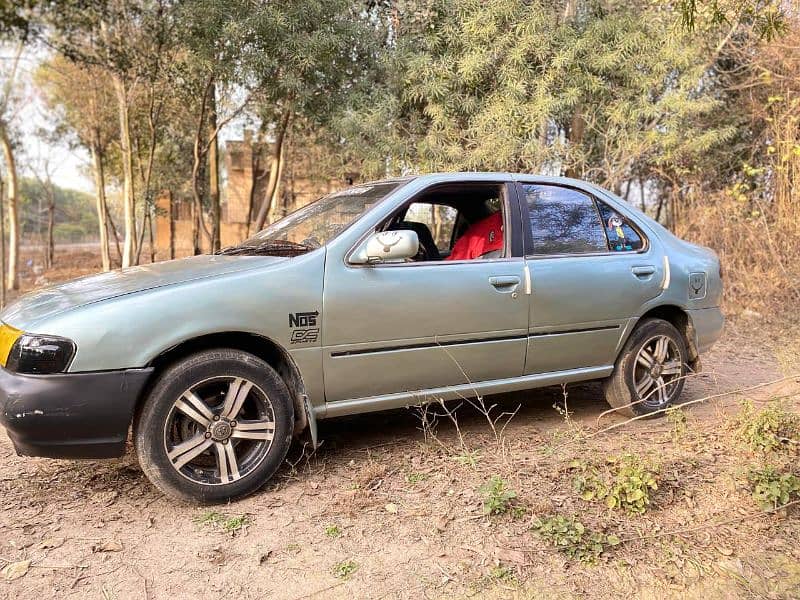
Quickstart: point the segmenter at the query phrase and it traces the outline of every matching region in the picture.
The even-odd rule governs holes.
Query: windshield
[[[235,246],[221,250],[221,254],[276,254],[286,256],[298,255],[323,246],[336,237],[364,213],[394,190],[404,183],[404,181],[387,181],[354,186],[328,195],[300,209],[269,226],[252,237]]]

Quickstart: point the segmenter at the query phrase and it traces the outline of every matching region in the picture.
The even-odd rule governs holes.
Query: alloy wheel
[[[683,373],[683,364],[679,348],[675,341],[666,335],[657,335],[647,340],[641,347],[636,357],[633,376],[635,389],[639,403],[650,408],[662,408],[671,402]]]
[[[268,396],[256,384],[244,378],[227,376],[211,378],[196,384],[184,391],[174,403],[165,423],[164,442],[168,458],[172,466],[179,474],[193,482],[206,485],[223,485],[232,483],[248,475],[260,464],[269,453],[275,433],[275,415]]]

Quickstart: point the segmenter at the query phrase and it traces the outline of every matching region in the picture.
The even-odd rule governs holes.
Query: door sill
[[[451,400],[460,398],[502,393],[607,377],[613,372],[613,366],[589,367],[510,378],[500,379],[421,390],[373,396],[327,403],[314,409],[318,419],[335,417],[407,407],[418,406],[441,400]]]

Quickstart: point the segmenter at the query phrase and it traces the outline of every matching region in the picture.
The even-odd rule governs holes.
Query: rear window
[[[528,205],[530,218],[530,227],[533,240],[533,255],[583,254],[608,251],[606,236],[598,211],[592,198],[588,195],[576,190],[550,185],[528,184],[523,186],[524,195]]]
[[[629,220],[608,205],[598,200],[597,203],[608,240],[610,250],[620,252],[641,250],[644,244],[641,236],[632,225]]]

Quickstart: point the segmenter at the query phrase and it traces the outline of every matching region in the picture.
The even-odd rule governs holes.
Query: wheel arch
[[[649,318],[658,318],[666,321],[672,324],[681,334],[684,339],[689,355],[689,359],[688,363],[691,369],[695,372],[699,372],[701,368],[699,353],[696,342],[696,333],[690,316],[684,309],[676,305],[664,304],[650,309],[639,318],[640,322]]]
[[[207,334],[187,339],[163,351],[151,360],[147,366],[154,369],[147,386],[140,396],[137,407],[141,405],[160,374],[169,366],[179,360],[194,353],[215,348],[228,348],[250,353],[261,359],[274,368],[286,385],[291,395],[294,409],[294,431],[295,435],[307,428],[309,424],[304,402],[306,392],[301,372],[289,353],[279,344],[269,338],[252,333],[231,331]]]

